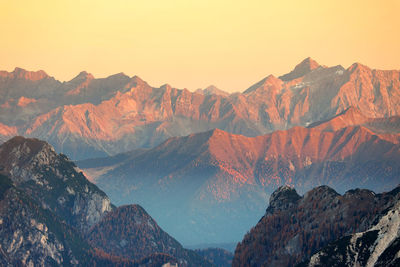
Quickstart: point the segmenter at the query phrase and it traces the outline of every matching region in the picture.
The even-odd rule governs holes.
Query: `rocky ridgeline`
[[[194,92],[174,88],[167,84],[157,88],[152,87],[137,76],[129,77],[121,73],[98,80],[84,71],[71,81],[63,83],[58,81],[42,72],[38,73],[17,69],[13,72],[0,72],[0,140],[5,140],[17,134],[41,139],[50,142],[57,150],[67,154],[74,159],[81,159],[115,154],[139,148],[154,147],[172,136],[182,136],[218,128],[232,133],[250,136],[257,136],[277,130],[284,130],[296,126],[305,126],[334,117],[352,107],[357,108],[366,118],[380,118],[400,115],[400,71],[375,70],[357,63],[346,69],[341,66],[325,67],[308,58],[296,66],[292,72],[279,77],[270,75],[250,87],[242,93],[229,94],[212,87]]]
[[[232,266],[294,266],[309,258],[315,253],[332,242],[347,235],[358,232],[364,232],[335,243],[339,250],[331,246],[311,258],[310,266],[325,266],[329,265],[336,266],[348,266],[348,262],[357,262],[357,255],[365,253],[365,246],[372,247],[371,256],[365,257],[374,261],[384,252],[392,249],[390,259],[386,262],[393,262],[399,250],[398,243],[398,207],[400,199],[400,191],[399,187],[387,193],[377,194],[368,190],[350,190],[342,196],[327,186],[320,186],[308,192],[301,198],[294,189],[287,187],[282,187],[272,194],[269,206],[265,214],[255,227],[250,230],[236,248]],[[359,244],[362,239],[367,239],[368,243],[363,247]],[[374,248],[382,251],[377,253],[372,252]],[[334,265],[341,261],[344,265]],[[353,252],[347,255],[346,251]],[[337,254],[332,254],[333,250]]]
[[[389,208],[383,215],[376,224],[372,223],[374,225],[367,230],[343,237],[325,247],[311,257],[311,259],[299,265],[298,267],[306,267],[341,266],[394,267],[400,265],[400,202],[396,202],[393,207]]]

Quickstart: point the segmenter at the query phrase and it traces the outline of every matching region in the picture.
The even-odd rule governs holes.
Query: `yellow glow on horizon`
[[[241,91],[271,73],[277,76],[289,71],[304,58],[310,56],[321,64],[328,65],[342,64],[345,68],[357,61],[374,68],[387,69],[400,69],[400,37],[398,33],[400,26],[400,0],[362,0],[348,1],[340,0],[268,1],[264,0],[230,1],[151,0],[143,1],[114,0],[80,1],[75,0],[51,1],[42,0],[36,1],[21,0],[7,1],[0,0],[0,69],[11,70],[18,66],[31,70],[41,69],[60,80],[69,80],[83,70],[93,73],[97,77],[103,77],[119,72],[139,76],[155,87],[169,82],[173,87],[195,89],[213,84],[226,91]]]

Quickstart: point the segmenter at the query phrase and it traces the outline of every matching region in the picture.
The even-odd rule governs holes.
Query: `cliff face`
[[[0,263],[5,266],[22,265],[29,265],[116,266],[160,266],[165,263],[178,263],[182,266],[210,266],[211,264],[192,251],[184,249],[178,242],[158,227],[157,223],[139,206],[131,206],[116,208],[112,206],[106,194],[88,181],[79,169],[62,154],[57,154],[49,144],[43,141],[21,137],[15,137],[0,146]],[[145,247],[142,237],[148,242]],[[113,242],[117,239],[118,243]]]
[[[107,253],[98,248],[91,246],[77,229],[67,224],[63,218],[47,209],[43,208],[34,200],[13,185],[12,181],[5,176],[0,175],[0,262],[1,266],[128,266],[136,267],[141,266],[156,267],[161,266],[165,263],[177,263],[177,259],[170,255],[161,253],[149,254],[142,258],[133,260],[128,259]],[[190,266],[209,266],[206,264],[195,264]]]
[[[309,191],[302,198],[292,189],[285,187],[281,187],[271,196],[270,205],[261,220],[257,223],[237,246],[232,266],[293,266],[308,258],[314,253],[331,242],[352,233],[370,230],[378,230],[380,234],[389,230],[396,233],[396,235],[388,234],[389,239],[377,238],[376,231],[372,242],[369,237],[356,234],[352,239],[354,244],[359,244],[357,237],[367,239],[369,245],[374,244],[376,239],[375,247],[384,250],[392,244],[397,237],[397,211],[386,213],[390,209],[397,208],[400,198],[399,187],[388,193],[376,194],[368,190],[351,190],[342,195],[338,194],[332,189],[326,186],[322,186]],[[336,260],[327,261],[323,260],[325,252],[321,252],[311,258],[310,264],[316,263],[316,266],[326,266],[326,263],[332,263]],[[337,251],[331,247],[329,251],[335,251],[339,254],[339,258],[348,266],[346,258],[340,257],[344,255],[343,250]],[[348,249],[354,253],[348,255],[353,259],[358,252],[349,245]],[[393,226],[387,226],[387,222],[393,220]],[[348,238],[340,242],[349,242]],[[393,219],[387,218],[388,213]],[[380,222],[373,227],[376,221]],[[343,266],[339,264],[333,266]]]
[[[77,262],[69,246],[60,239],[60,236],[56,236],[54,232],[47,227],[48,221],[42,217],[46,212],[38,206],[24,197],[18,190],[12,187],[12,183],[6,176],[0,175],[2,193],[0,202],[1,204],[0,209],[1,225],[0,230],[1,238],[0,242],[1,252],[0,261],[3,266],[10,264],[37,265],[44,265],[54,263],[58,265]],[[70,258],[65,257],[70,253]]]
[[[398,266],[400,263],[399,251],[400,251],[400,219],[399,212],[400,202],[396,202],[393,206],[386,210],[387,212],[371,227],[365,231],[346,236],[328,245],[312,256],[309,261],[301,264],[298,266],[387,266]]]
[[[63,155],[58,155],[50,145],[42,141],[20,137],[16,137],[0,145],[1,199],[0,212],[1,230],[0,249],[4,265],[14,264],[35,265],[69,265],[88,264],[96,262],[100,263],[103,259],[92,252],[89,245],[81,235],[96,223],[108,212],[112,209],[109,198],[105,194],[78,172],[76,166]],[[108,262],[105,258],[104,262]]]
[[[296,126],[306,126],[315,122],[327,120],[340,114],[353,106],[366,118],[392,117],[400,115],[400,71],[374,70],[360,64],[354,64],[346,70],[342,66],[324,67],[309,58],[302,62],[291,72],[278,78],[270,75],[253,85],[242,93],[226,94],[213,87],[194,92],[174,88],[167,84],[157,88],[152,87],[138,77],[128,77],[122,74],[118,74],[102,79],[97,79],[84,71],[71,81],[62,83],[46,75],[20,70],[9,73],[5,72],[0,77],[0,103],[2,110],[0,117],[2,139],[15,135],[15,131],[21,135],[42,138],[55,146],[57,150],[67,154],[76,159],[115,154],[142,147],[152,147],[173,136],[181,136],[218,128],[232,133],[253,136],[261,135],[277,130],[283,130]],[[355,125],[361,125],[360,121],[354,121]]]
[[[63,155],[58,155],[48,143],[34,139],[26,139],[22,137],[15,137],[0,146],[0,160],[1,172],[9,177],[16,186],[28,194],[44,208],[48,209],[66,219],[69,224],[83,231],[87,231],[90,227],[99,221],[103,215],[112,209],[109,198],[100,190],[86,179],[76,166]]]

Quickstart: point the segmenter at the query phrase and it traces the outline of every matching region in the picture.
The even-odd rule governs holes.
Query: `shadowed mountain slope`
[[[343,195],[326,186],[317,187],[308,192],[301,198],[293,188],[285,186],[280,188],[271,195],[270,204],[264,215],[254,228],[250,230],[236,248],[232,266],[294,266],[306,259],[329,243],[349,234],[367,230],[377,222],[385,217],[388,210],[398,206],[400,199],[399,188],[383,194],[376,194],[371,191],[363,189],[350,190]],[[331,264],[335,266],[353,266],[348,262],[343,262],[344,259],[337,258],[317,266],[327,266]]]
[[[88,181],[79,169],[64,155],[55,153],[54,148],[44,141],[19,137],[15,137],[0,146],[0,263],[5,266],[23,264],[32,265],[133,266],[161,266],[164,262],[177,263],[181,266],[211,266],[211,264],[193,251],[185,249],[174,239],[164,232],[150,216],[140,207],[135,205],[116,208],[111,204],[108,196],[95,185]],[[129,241],[124,249],[116,250],[115,245],[125,246],[122,240],[129,234]],[[129,225],[129,231],[121,231],[125,227]],[[113,240],[121,241],[117,245]]]

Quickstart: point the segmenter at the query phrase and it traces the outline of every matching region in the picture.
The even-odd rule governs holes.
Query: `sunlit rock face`
[[[70,81],[62,83],[42,72],[38,73],[19,69],[12,72],[0,72],[0,103],[2,110],[0,117],[0,141],[17,134],[39,138],[49,142],[59,151],[67,154],[74,159],[79,159],[116,154],[138,148],[153,147],[170,137],[186,135],[218,128],[232,133],[250,136],[257,136],[277,130],[283,130],[296,126],[307,126],[316,122],[328,120],[352,108],[357,109],[361,116],[352,116],[351,126],[365,123],[365,118],[378,118],[400,116],[400,71],[375,70],[357,63],[346,69],[341,66],[328,67],[320,65],[312,59],[308,58],[296,66],[291,73],[278,77],[270,75],[250,87],[242,93],[229,94],[220,90],[213,86],[193,92],[174,88],[167,84],[157,88],[153,88],[137,76],[129,77],[123,74],[117,74],[99,80],[84,71]],[[337,129],[341,124],[337,122],[330,128]]]

